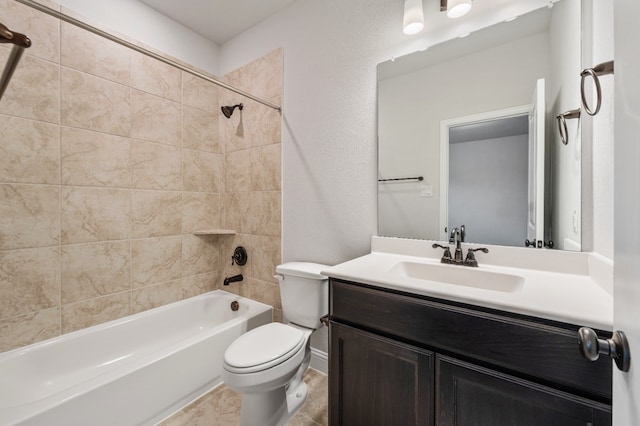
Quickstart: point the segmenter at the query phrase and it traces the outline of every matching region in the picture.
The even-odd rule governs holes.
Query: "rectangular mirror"
[[[422,239],[447,240],[451,229],[465,226],[465,241],[475,243],[556,248],[567,250],[581,250],[581,136],[579,119],[567,119],[567,145],[561,142],[556,115],[580,107],[581,35],[581,1],[560,0],[551,7],[540,8],[519,17],[384,63],[378,65],[378,201],[379,235]]]

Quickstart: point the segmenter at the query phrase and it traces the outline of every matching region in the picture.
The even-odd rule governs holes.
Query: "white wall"
[[[500,138],[449,144],[449,222],[450,228],[466,225],[466,242],[501,245],[522,246],[527,236],[527,224],[528,204],[527,199],[528,177],[528,134]]]
[[[118,0],[98,1],[76,0],[54,0],[59,4],[72,10],[86,17],[105,25],[118,32],[198,67],[215,75],[219,75],[218,70],[218,46],[214,43],[144,4],[136,0]]]
[[[592,172],[590,181],[592,190],[593,234],[593,246],[591,250],[613,260],[614,244],[613,232],[614,216],[614,153],[614,75],[607,75],[600,79],[602,88],[603,98],[601,111],[593,118],[592,168]],[[590,67],[614,59],[614,13],[613,0],[590,0],[593,5],[593,32],[591,57],[582,63],[584,67]]]
[[[400,177],[406,175],[422,175],[426,179],[421,183],[396,183],[379,185],[383,190],[379,196],[379,219],[381,235],[403,236],[416,238],[439,239],[440,191],[440,121],[530,104],[536,80],[548,76],[548,38],[546,33],[540,33],[491,48],[379,82],[379,177],[384,178]],[[420,184],[433,186],[433,197],[420,197]],[[392,234],[402,230],[399,226],[406,228],[406,234]],[[523,245],[524,237],[517,245]]]
[[[549,32],[549,48],[551,59],[551,77],[547,86],[547,158],[553,168],[552,194],[551,205],[551,221],[552,231],[551,238],[558,249],[574,249],[581,246],[583,232],[581,221],[582,144],[581,143],[580,121],[575,119],[567,120],[568,135],[568,145],[563,145],[560,139],[556,118],[558,114],[580,107],[580,91],[581,52],[580,48],[581,24],[580,0],[560,2],[554,7]],[[584,232],[589,233],[591,228]]]

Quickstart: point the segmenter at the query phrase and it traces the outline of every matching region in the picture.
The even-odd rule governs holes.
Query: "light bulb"
[[[453,19],[458,18],[464,15],[470,11],[472,7],[471,0],[448,0],[447,11],[447,16]]]
[[[415,34],[421,31],[424,27],[424,18],[423,11],[422,0],[405,0],[404,9],[403,28],[403,32],[408,35]]]

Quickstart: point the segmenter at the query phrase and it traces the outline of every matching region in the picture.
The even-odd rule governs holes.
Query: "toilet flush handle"
[[[284,275],[280,274],[274,274],[273,278],[274,277],[276,279],[283,280],[285,279]]]

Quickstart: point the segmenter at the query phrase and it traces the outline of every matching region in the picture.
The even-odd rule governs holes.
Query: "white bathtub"
[[[0,425],[123,425],[155,424],[221,383],[224,350],[233,340],[250,329],[272,321],[272,307],[219,290],[192,298],[0,354]],[[233,312],[230,307],[232,301],[239,301],[239,311]]]

